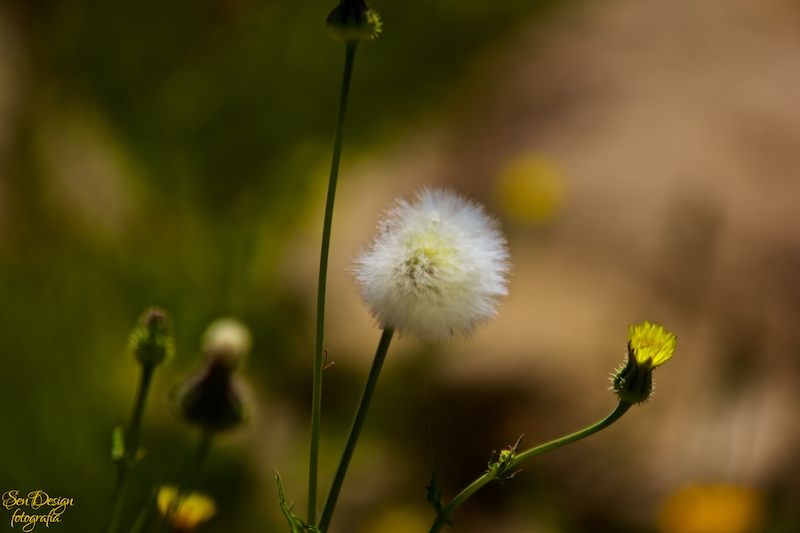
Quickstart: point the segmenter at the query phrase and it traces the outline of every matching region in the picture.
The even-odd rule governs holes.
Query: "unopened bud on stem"
[[[619,369],[613,378],[613,390],[621,400],[633,404],[645,402],[651,395],[653,388],[653,370],[672,357],[676,344],[677,336],[660,326],[646,322],[644,324],[629,327],[629,335],[627,349],[627,360],[624,366]]]
[[[355,42],[375,39],[381,31],[382,25],[379,15],[368,7],[364,0],[341,0],[339,4],[329,15],[326,21],[327,30],[334,38],[346,42]]]
[[[242,424],[246,420],[248,411],[246,392],[236,373],[243,365],[243,360],[250,350],[252,339],[248,328],[238,321],[230,318],[217,320],[207,329],[203,337],[203,363],[194,374],[190,376],[177,392],[177,408],[184,420],[205,430],[214,433],[230,430]]]
[[[143,366],[157,366],[174,354],[174,343],[170,317],[164,309],[157,307],[151,307],[143,313],[136,328],[130,337],[129,346],[130,351]]]

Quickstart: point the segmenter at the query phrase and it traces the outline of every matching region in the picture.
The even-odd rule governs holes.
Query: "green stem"
[[[346,473],[367,414],[368,409],[376,386],[381,369],[393,335],[393,329],[385,328],[381,337],[367,381],[349,436],[333,481],[319,524],[319,530],[324,533],[328,529]]]
[[[190,493],[196,486],[203,467],[210,452],[214,433],[204,430],[201,434],[195,453],[193,461],[191,462],[185,478],[179,488],[179,493],[184,496]]]
[[[311,428],[311,436],[309,470],[308,524],[312,526],[316,523],[316,506],[319,447],[319,432],[321,409],[324,329],[327,270],[333,211],[342,147],[344,122],[356,48],[358,41],[346,42],[346,55],[339,110],[336,129],[324,220],[320,260],[317,302],[316,335],[314,359]]]
[[[210,452],[214,434],[212,432],[203,430],[201,434],[199,441],[193,452],[189,452],[191,455],[189,460],[185,462],[181,469],[182,473],[179,472],[177,483],[177,494],[175,499],[170,505],[163,520],[161,531],[165,532],[168,528],[183,501],[192,491],[195,487],[197,483],[204,464]]]
[[[441,512],[434,523],[429,533],[438,533],[449,520],[450,515],[467,499],[485,485],[497,478],[498,474],[511,470],[518,466],[525,461],[546,452],[585,438],[609,426],[625,414],[632,405],[621,400],[617,407],[609,416],[597,423],[573,434],[554,440],[521,453],[501,471],[489,471],[474,481],[453,499]]]
[[[128,472],[135,466],[136,456],[138,451],[142,419],[147,398],[156,366],[152,365],[142,365],[139,386],[134,407],[124,440],[124,455],[118,462],[116,483],[114,488],[112,500],[112,511],[107,533],[116,533],[121,512]]]

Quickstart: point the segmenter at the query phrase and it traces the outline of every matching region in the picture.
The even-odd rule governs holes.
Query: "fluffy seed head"
[[[507,294],[506,285],[510,264],[506,241],[498,229],[498,223],[486,214],[482,207],[447,190],[423,189],[412,204],[399,199],[382,222],[372,243],[357,256],[352,270],[363,300],[381,328],[391,327],[401,334],[412,334],[422,340],[443,340],[458,336],[469,336],[480,323],[486,322],[495,316],[498,298]]]

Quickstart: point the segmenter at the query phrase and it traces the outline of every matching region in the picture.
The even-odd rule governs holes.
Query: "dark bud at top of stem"
[[[211,432],[219,432],[235,428],[245,421],[245,402],[240,385],[233,374],[234,369],[227,357],[218,357],[210,356],[199,370],[188,379],[178,392],[177,401],[180,415],[188,422]]]
[[[346,42],[356,42],[375,39],[381,31],[382,25],[379,15],[367,6],[365,0],[341,0],[339,4],[329,15],[326,21],[327,30],[334,38]]]
[[[252,337],[247,327],[237,320],[230,318],[223,318],[212,323],[203,335],[203,362],[200,368],[189,378],[177,393],[177,405],[180,415],[188,422],[211,432],[219,432],[232,429],[245,421],[247,411],[245,397],[242,391],[243,386],[235,374],[241,369],[251,347]]]
[[[140,317],[138,325],[131,335],[129,342],[129,350],[143,366],[157,366],[174,354],[174,343],[171,322],[169,315],[164,309],[157,307],[150,307]]]

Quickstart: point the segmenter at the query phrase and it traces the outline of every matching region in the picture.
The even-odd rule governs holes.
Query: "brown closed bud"
[[[231,318],[223,318],[212,323],[203,334],[202,343],[202,362],[200,367],[192,374],[176,392],[173,398],[176,410],[180,416],[190,424],[198,426],[206,431],[214,433],[232,429],[245,422],[248,412],[246,386],[235,373],[242,367],[251,347],[252,338],[248,328],[240,322]]]
[[[242,424],[246,418],[245,402],[240,383],[233,374],[233,370],[228,359],[224,357],[211,357],[197,372],[190,376],[178,392],[177,399],[179,414],[188,422],[210,432],[219,432],[232,429]]]

